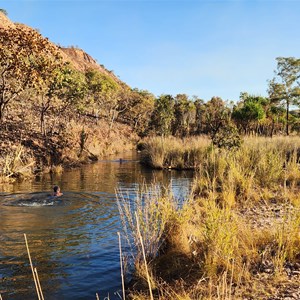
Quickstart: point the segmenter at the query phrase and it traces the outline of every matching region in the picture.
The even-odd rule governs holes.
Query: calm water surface
[[[184,199],[188,193],[193,173],[182,171],[155,171],[142,167],[139,163],[137,153],[125,153],[121,164],[119,159],[106,160],[74,170],[66,171],[61,175],[41,177],[32,182],[24,182],[0,187],[0,293],[4,300],[37,299],[24,240],[24,233],[26,233],[33,262],[38,271],[45,298],[58,300],[79,299],[96,299],[95,295],[96,291],[102,300],[109,295],[110,299],[120,299],[116,292],[121,291],[118,239],[117,232],[122,230],[116,198],[116,189],[130,195],[135,195],[138,189],[145,184],[159,183],[163,186],[171,185],[173,192],[177,198]],[[64,195],[57,199],[51,198],[50,193],[54,184],[60,185]]]

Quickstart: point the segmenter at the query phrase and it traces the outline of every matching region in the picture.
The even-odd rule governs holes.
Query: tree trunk
[[[45,135],[45,123],[44,125],[45,121],[44,123],[45,113],[43,109],[42,109],[40,117],[40,129],[42,134]]]
[[[272,117],[272,125],[270,133],[270,137],[273,137],[273,135],[275,127],[275,121]]]
[[[3,120],[4,114],[4,108],[5,108],[3,103],[1,103],[0,106],[0,122],[4,121]]]
[[[287,101],[286,110],[286,135],[289,136],[289,101]]]

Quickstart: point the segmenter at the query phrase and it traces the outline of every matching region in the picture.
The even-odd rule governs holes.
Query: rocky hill
[[[15,28],[16,25],[11,21],[9,19],[4,13],[0,11],[0,27],[8,28],[10,27]]]
[[[117,76],[115,76],[113,72],[108,70],[102,65],[98,64],[97,61],[88,54],[83,50],[79,48],[71,47],[59,47],[62,56],[65,60],[70,62],[73,67],[78,70],[83,72],[89,69],[96,69],[102,73],[112,78],[112,79],[120,84],[125,85],[125,83],[120,80]]]
[[[6,95],[6,108],[1,102],[3,115],[0,119],[0,183],[13,178],[30,177],[34,174],[50,171],[55,172],[65,167],[71,167],[96,160],[100,157],[133,148],[138,138],[135,128],[130,123],[133,118],[130,111],[126,116],[124,107],[130,97],[139,99],[135,108],[140,117],[138,106],[141,102],[138,94],[133,93],[126,84],[83,50],[74,47],[66,48],[54,44],[35,30],[25,24],[13,23],[0,9],[0,53],[1,61],[0,68],[6,68],[6,80],[0,83],[0,94]],[[54,79],[51,84],[43,78],[54,76],[47,64],[50,60],[54,67],[63,66],[63,62],[70,62],[71,66],[85,77],[85,70],[94,69],[106,76],[99,76],[98,86],[104,82],[113,91],[122,91],[123,98],[119,96],[108,98],[112,95],[93,98],[94,90],[86,83],[85,89],[74,79],[69,86],[61,86]],[[35,62],[41,63],[35,72],[30,72],[31,68],[22,63],[25,56],[33,67]],[[15,90],[16,81],[23,90]],[[123,117],[118,109],[119,103],[122,108]],[[17,66],[13,71],[6,66]],[[55,59],[51,60],[45,59],[48,55]],[[38,82],[42,82],[41,86],[33,85]],[[52,90],[58,93],[53,97]],[[143,114],[146,109],[141,105]],[[30,59],[31,53],[35,59]]]
[[[97,63],[98,62],[83,50],[79,48],[71,47],[63,47],[52,44],[57,48],[64,60],[69,62],[77,70],[83,72],[89,69],[95,69],[111,78],[116,82],[124,86],[128,86],[123,82],[111,71],[107,70],[104,66]],[[26,27],[31,30],[35,30],[28,26],[20,23],[13,23],[4,13],[0,11],[0,27],[5,28],[8,30],[11,28],[22,28]]]

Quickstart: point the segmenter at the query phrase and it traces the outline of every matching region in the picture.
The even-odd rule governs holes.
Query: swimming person
[[[53,196],[54,196],[58,197],[63,195],[63,193],[61,193],[60,188],[60,187],[56,185],[56,186],[53,187]]]

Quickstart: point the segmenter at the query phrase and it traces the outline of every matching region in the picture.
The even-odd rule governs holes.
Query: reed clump
[[[206,137],[193,137],[185,138],[181,139],[173,137],[150,137],[145,139],[141,142],[142,148],[142,156],[141,161],[145,164],[158,169],[193,169],[197,168],[197,164],[202,158],[205,154],[206,149],[210,144],[210,140]]]
[[[271,140],[266,138],[247,138],[238,150],[234,151],[230,151],[222,149],[211,149],[199,164],[199,171],[193,187],[194,194],[200,196],[207,195],[211,193],[215,194],[218,200],[229,205],[235,205],[237,201],[241,205],[254,204],[268,194],[265,200],[275,199],[283,201],[289,193],[297,191],[300,180],[299,160],[300,156],[300,139],[288,138],[285,141],[280,138]]]
[[[190,198],[181,205],[177,205],[173,196],[166,192],[163,197],[155,195],[148,191],[142,192],[140,197],[121,201],[120,209],[124,227],[134,238],[127,238],[132,247],[132,257],[135,262],[135,282],[144,281],[144,286],[131,284],[129,288],[132,299],[147,299],[146,271],[142,268],[141,251],[138,240],[134,237],[136,230],[132,217],[132,211],[136,211],[141,224],[143,240],[147,241],[145,250],[154,298],[162,299],[273,299],[272,295],[278,297],[295,294],[295,287],[299,281],[300,267],[300,212],[299,189],[300,177],[299,168],[300,138],[246,138],[239,149],[233,151],[206,146],[201,148],[201,160],[197,161],[197,173]]]
[[[61,164],[54,166],[51,167],[51,172],[55,174],[62,174],[64,169],[63,165]]]

